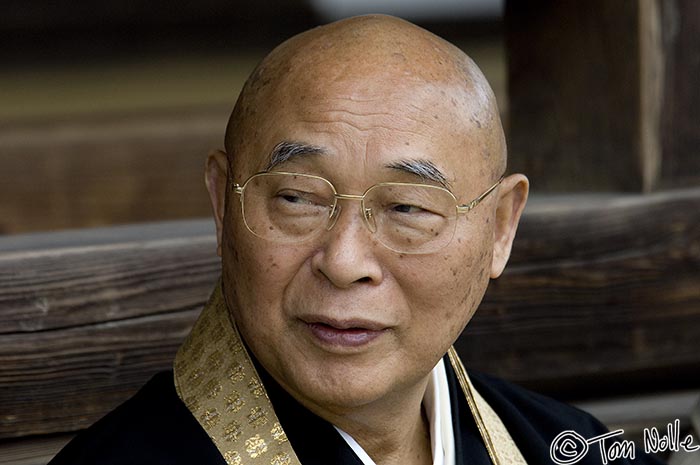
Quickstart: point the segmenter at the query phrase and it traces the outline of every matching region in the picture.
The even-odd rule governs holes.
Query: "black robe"
[[[133,397],[72,440],[48,465],[227,465],[219,451],[176,393],[173,380],[173,372],[169,371],[157,374]],[[586,439],[608,431],[601,423],[582,411],[504,381],[473,371],[468,373],[475,388],[499,416],[529,465],[551,465],[550,446],[553,439],[564,430],[574,430]],[[308,411],[277,385],[268,374],[258,367],[260,375],[281,424],[302,465],[363,465],[359,459],[331,424]],[[445,362],[449,387],[455,440],[456,465],[491,465],[490,460],[451,365],[446,357]],[[662,463],[637,448],[635,460],[619,459],[610,463],[614,465],[656,465]],[[577,463],[584,465],[602,465],[597,445],[592,445],[586,456]]]

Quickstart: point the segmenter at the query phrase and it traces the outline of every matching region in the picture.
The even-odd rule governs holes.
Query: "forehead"
[[[332,81],[325,81],[318,79],[306,79],[295,82],[292,92],[280,87],[278,98],[273,100],[277,104],[269,109],[280,117],[280,123],[291,127],[303,125],[320,129],[335,125],[344,126],[345,132],[355,132],[359,135],[368,137],[377,132],[382,132],[384,137],[410,138],[417,136],[433,136],[438,132],[450,131],[461,134],[466,128],[463,107],[459,105],[462,90],[455,86],[416,82],[398,79],[393,75],[377,74],[373,76],[363,76],[357,79],[347,79]]]
[[[395,161],[410,159],[425,159],[446,170],[457,169],[455,165],[467,160],[472,153],[487,150],[487,132],[479,127],[478,115],[469,108],[469,100],[464,97],[464,90],[446,85],[408,83],[389,76],[322,82],[305,79],[294,83],[294,90],[280,86],[263,107],[255,131],[255,148],[246,154],[252,170],[261,170],[268,163],[273,148],[285,141],[296,141],[322,148],[327,156],[349,158],[355,163],[376,167]],[[446,173],[450,179],[456,177],[453,173]],[[348,166],[337,165],[340,170]]]

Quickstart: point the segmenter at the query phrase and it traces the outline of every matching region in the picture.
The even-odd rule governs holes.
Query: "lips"
[[[369,343],[375,340],[385,333],[389,329],[384,325],[375,321],[353,319],[345,320],[340,320],[318,317],[301,318],[314,339],[324,345],[349,348],[360,347]]]

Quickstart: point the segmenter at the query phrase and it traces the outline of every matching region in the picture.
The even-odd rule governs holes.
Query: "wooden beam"
[[[0,437],[15,437],[41,433],[71,431],[86,427],[129,396],[153,374],[170,366],[175,352],[190,329],[219,274],[219,261],[215,253],[215,238],[211,220],[101,229],[86,232],[32,235],[0,238],[0,342],[0,402],[1,408]],[[52,236],[56,236],[56,247],[50,245]]]
[[[565,398],[698,387],[700,324],[700,227],[700,188],[642,196],[610,196],[580,195],[557,198],[535,198],[525,213],[508,272],[491,286],[479,311],[456,345],[468,365]],[[184,338],[217,279],[219,269],[212,223],[201,221],[0,238],[0,438],[76,430],[85,427],[132,393],[154,373],[168,368],[180,341]]]
[[[635,396],[627,398],[604,398],[586,401],[574,404],[579,408],[591,414],[603,423],[611,430],[624,429],[626,433],[634,431],[641,439],[643,428],[650,427],[664,428],[669,420],[679,419],[682,429],[692,428],[692,412],[700,400],[700,391],[673,391],[669,392]]]
[[[692,432],[691,415],[693,408],[700,398],[700,391],[685,391],[677,392],[673,391],[641,396],[632,396],[624,398],[603,398],[576,404],[577,407],[589,413],[602,422],[611,431],[620,429],[624,430],[623,439],[635,441],[637,450],[645,450],[644,437],[646,429],[656,428],[662,434],[666,433],[668,424],[678,420],[681,438]],[[668,460],[671,451],[659,451],[659,457],[670,465],[675,462]],[[698,465],[696,461],[685,465]]]
[[[668,461],[668,465],[697,465],[698,461],[697,451],[687,452],[684,450],[680,450],[672,453]],[[700,437],[700,399],[690,411],[690,428],[686,431],[695,438],[694,443],[697,444],[697,438]]]
[[[56,435],[23,438],[12,440],[7,440],[0,442],[0,465],[46,465],[74,436],[74,434],[61,434]]]
[[[0,234],[99,226],[148,221],[157,221],[209,216],[210,207],[203,180],[204,162],[209,151],[223,146],[224,129],[230,108],[215,106],[183,111],[166,110],[138,113],[86,116],[41,122],[0,124],[0,199]]]

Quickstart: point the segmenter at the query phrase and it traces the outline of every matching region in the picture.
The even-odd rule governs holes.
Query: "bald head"
[[[374,421],[384,405],[386,418],[395,418],[397,400],[415,400],[414,416],[420,421],[421,403],[429,374],[471,318],[491,278],[499,277],[507,261],[515,230],[527,196],[527,178],[517,173],[501,179],[505,162],[505,143],[493,93],[476,65],[458,49],[434,35],[407,22],[383,15],[347,19],[294,36],[267,56],[246,83],[229,122],[225,153],[217,151],[208,155],[206,179],[214,212],[226,302],[240,332],[261,364],[281,386],[307,408],[330,422],[353,416],[367,432],[363,415],[369,412]],[[357,321],[368,321],[368,337],[331,336],[333,320],[356,327]]]
[[[228,124],[225,143],[230,158],[248,151],[260,132],[267,130],[274,121],[276,108],[295,104],[294,100],[329,98],[335,92],[341,92],[347,97],[362,99],[380,86],[385,89],[402,90],[410,94],[422,94],[426,88],[440,88],[441,99],[450,103],[465,125],[475,126],[483,134],[492,171],[500,174],[505,170],[506,156],[505,142],[495,98],[487,81],[475,63],[458,48],[422,28],[397,18],[380,15],[371,15],[346,19],[307,31],[291,38],[276,48],[261,62],[248,79],[239,97]]]

